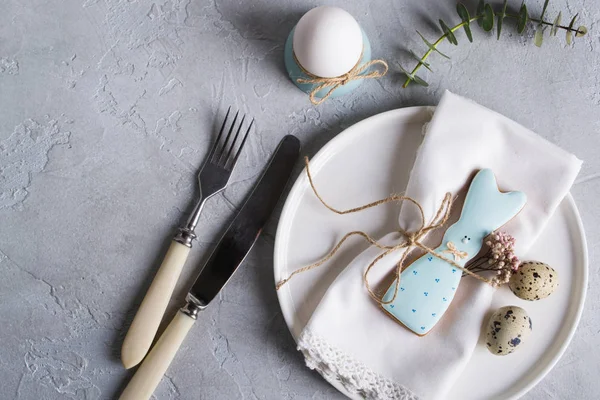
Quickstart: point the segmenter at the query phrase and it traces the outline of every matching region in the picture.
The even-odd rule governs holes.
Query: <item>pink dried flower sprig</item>
[[[516,272],[520,264],[518,257],[514,253],[515,238],[504,232],[493,232],[488,238],[485,243],[491,249],[491,258],[487,261],[490,265],[495,263],[500,267],[509,266],[512,270]]]
[[[508,282],[513,273],[517,271],[520,265],[520,259],[514,254],[515,238],[505,232],[498,231],[489,235],[484,242],[489,249],[484,255],[469,263],[466,267],[472,272],[495,271],[497,275],[492,278],[492,285],[499,286]]]

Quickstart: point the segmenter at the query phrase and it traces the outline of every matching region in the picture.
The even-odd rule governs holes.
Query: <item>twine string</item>
[[[322,265],[335,256],[346,240],[353,236],[361,236],[370,244],[384,251],[371,261],[363,273],[363,282],[371,298],[382,305],[389,304],[395,301],[399,289],[401,273],[407,257],[411,249],[418,248],[428,254],[448,263],[464,273],[494,287],[492,281],[460,265],[453,260],[435,252],[435,250],[425,245],[420,240],[430,232],[439,229],[447,223],[450,216],[453,201],[450,193],[446,193],[439,207],[430,224],[426,225],[424,211],[421,205],[411,197],[395,194],[368,204],[346,210],[339,210],[329,205],[321,196],[317,190],[310,172],[308,156],[305,160],[306,173],[311,187],[315,195],[326,208],[339,215],[348,214],[358,212],[384,204],[392,202],[400,203],[407,201],[415,205],[419,211],[420,219],[420,227],[412,233],[399,227],[397,231],[405,238],[402,242],[393,246],[381,244],[364,231],[353,231],[346,234],[325,257],[314,263],[296,270],[276,284],[277,291],[295,276],[304,272],[309,271]],[[399,260],[394,267],[395,282],[393,296],[387,302],[372,289],[368,277],[371,270],[381,259],[394,252],[401,249],[405,250]]]
[[[352,81],[362,79],[373,79],[382,77],[388,72],[388,65],[386,61],[380,59],[372,60],[361,65],[361,61],[363,53],[361,52],[358,62],[354,65],[352,69],[346,73],[336,77],[322,77],[312,74],[301,65],[294,52],[293,55],[294,60],[301,70],[309,78],[298,78],[295,82],[303,84],[312,84],[316,85],[309,94],[311,103],[315,105],[319,105],[329,98],[336,89],[347,84]],[[384,68],[381,70],[375,70],[363,75],[362,74],[374,65],[379,65]],[[326,88],[330,88],[324,96],[317,101],[316,94]]]

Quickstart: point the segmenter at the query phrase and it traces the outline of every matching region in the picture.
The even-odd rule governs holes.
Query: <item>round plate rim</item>
[[[508,398],[517,399],[525,394],[538,384],[554,367],[563,355],[571,341],[579,324],[582,315],[587,292],[589,269],[588,249],[586,236],[582,220],[579,211],[571,193],[567,193],[565,200],[574,220],[576,230],[580,237],[578,241],[581,247],[581,256],[582,278],[580,296],[576,299],[577,307],[574,320],[564,340],[546,366],[520,390]],[[373,123],[378,120],[393,117],[398,117],[402,114],[415,115],[433,110],[435,106],[413,106],[395,109],[380,113],[364,119],[352,125],[341,132],[325,144],[315,155],[311,160],[311,170],[315,175],[328,161],[330,153],[335,154],[334,150],[344,142],[351,142],[353,137],[361,134],[362,126]],[[274,249],[273,269],[275,282],[279,282],[283,278],[281,274],[283,266],[282,258],[285,254],[286,245],[283,232],[292,220],[288,216],[296,205],[294,199],[303,193],[308,184],[305,174],[300,173],[287,196],[277,225]],[[277,295],[281,311],[289,331],[293,338],[297,343],[297,335],[293,328],[293,318],[296,311],[295,305],[288,290],[278,291]],[[348,397],[353,398],[338,382],[332,382],[326,379],[326,381]],[[285,296],[290,296],[291,302],[286,306]]]

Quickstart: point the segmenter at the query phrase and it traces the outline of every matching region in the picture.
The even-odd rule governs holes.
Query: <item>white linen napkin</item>
[[[489,307],[493,291],[491,287],[471,278],[463,278],[456,295],[445,315],[429,334],[420,338],[387,316],[369,296],[362,280],[364,269],[382,251],[372,246],[349,264],[331,285],[299,337],[298,348],[304,354],[307,365],[327,377],[338,381],[351,393],[367,399],[444,399],[468,361],[479,338],[484,316]],[[492,168],[501,190],[517,190],[525,192],[528,200],[523,210],[502,229],[517,238],[517,254],[524,254],[540,233],[555,210],[569,190],[581,166],[580,160],[511,120],[462,97],[446,92],[434,114],[416,158],[406,192],[423,206],[427,222],[431,221],[446,192],[457,193],[467,185],[474,172],[482,168]],[[400,215],[400,227],[410,230],[417,228],[420,222],[411,206],[403,206]],[[376,266],[376,271],[390,271],[402,254],[398,251],[382,259]],[[392,232],[380,240],[387,244],[398,243],[401,237]],[[379,279],[374,273],[371,281],[375,282]]]

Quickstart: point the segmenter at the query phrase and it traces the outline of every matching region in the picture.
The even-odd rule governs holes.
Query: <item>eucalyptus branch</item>
[[[522,34],[528,22],[537,24],[534,40],[535,46],[541,47],[545,31],[550,27],[550,35],[555,37],[559,30],[564,30],[566,34],[566,41],[569,46],[572,42],[573,34],[576,38],[583,36],[588,32],[585,26],[574,27],[578,14],[573,17],[568,26],[561,25],[561,13],[551,22],[544,18],[550,0],[545,0],[541,15],[537,18],[530,18],[526,5],[523,1],[518,14],[506,13],[508,0],[504,1],[501,10],[495,11],[490,4],[480,0],[476,14],[471,17],[466,7],[462,3],[457,4],[457,12],[462,22],[450,28],[441,18],[439,22],[444,35],[431,44],[418,30],[417,32],[428,48],[421,58],[411,51],[412,57],[418,62],[411,72],[399,66],[407,78],[403,85],[404,89],[412,82],[425,86],[429,86],[427,82],[415,73],[423,66],[431,71],[430,65],[427,60],[431,54],[435,52],[444,57],[449,58],[438,49],[439,45],[446,40],[452,44],[459,45],[454,32],[462,28],[470,42],[472,42],[471,23],[476,21],[484,31],[489,32],[493,29],[495,19],[497,30],[497,39],[500,38],[504,19],[517,20],[517,33]]]

